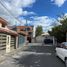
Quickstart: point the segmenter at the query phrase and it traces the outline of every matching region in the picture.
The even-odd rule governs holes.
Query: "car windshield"
[[[67,42],[66,41],[64,45],[67,46]]]
[[[66,46],[67,46],[67,42],[62,42],[64,43],[60,43],[62,44]]]

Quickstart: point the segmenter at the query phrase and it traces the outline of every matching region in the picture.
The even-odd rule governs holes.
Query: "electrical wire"
[[[11,16],[19,22],[20,22],[21,25],[22,21],[21,21],[10,12],[10,10],[8,10],[4,4],[6,3],[3,4],[3,1],[1,0],[0,1],[1,6],[9,13],[10,17]]]

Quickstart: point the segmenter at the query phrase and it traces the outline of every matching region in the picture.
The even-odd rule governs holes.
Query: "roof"
[[[18,33],[23,35],[26,36],[29,34],[23,31],[17,31]]]
[[[0,28],[0,33],[5,33],[16,36],[18,35],[18,33],[14,31],[10,30],[6,28]]]
[[[48,35],[50,34],[46,32],[41,35]]]
[[[0,23],[5,24],[3,25],[7,25],[8,22],[2,18],[0,16]]]
[[[24,28],[28,28],[32,29],[32,26],[18,26],[16,27],[21,29]]]
[[[33,32],[32,26],[17,26],[17,29],[21,29],[30,28],[30,30],[26,32]]]
[[[14,31],[9,29],[10,28],[5,28],[1,27],[0,29],[0,33],[5,33],[16,36],[18,35],[18,33]],[[0,16],[0,23],[2,23],[5,27],[8,23],[8,22],[2,18]]]
[[[8,26],[6,26],[10,29],[16,28],[16,26],[15,25],[11,26],[12,25]]]

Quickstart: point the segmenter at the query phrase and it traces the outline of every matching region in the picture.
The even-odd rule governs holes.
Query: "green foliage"
[[[48,31],[51,36],[55,36],[56,37],[58,42],[62,42],[66,41],[66,37],[67,29],[67,18],[65,18],[59,22],[63,25],[61,25],[57,26],[53,28],[52,27],[52,31]]]
[[[36,31],[36,37],[42,34],[43,32],[42,26],[37,26]]]

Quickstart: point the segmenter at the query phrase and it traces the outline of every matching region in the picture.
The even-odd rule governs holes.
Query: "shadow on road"
[[[24,51],[37,52],[47,53],[47,52],[51,53],[55,53],[55,47],[53,46],[29,46],[29,48],[25,50]]]
[[[55,51],[53,46],[51,47],[35,46],[33,46],[29,47],[26,51],[25,49],[24,52],[28,52],[29,54],[24,55],[26,56],[22,56],[19,58],[14,58],[17,65],[18,63],[19,65],[19,67],[65,67],[64,63],[58,58],[55,56]],[[31,52],[33,53],[30,53]]]

